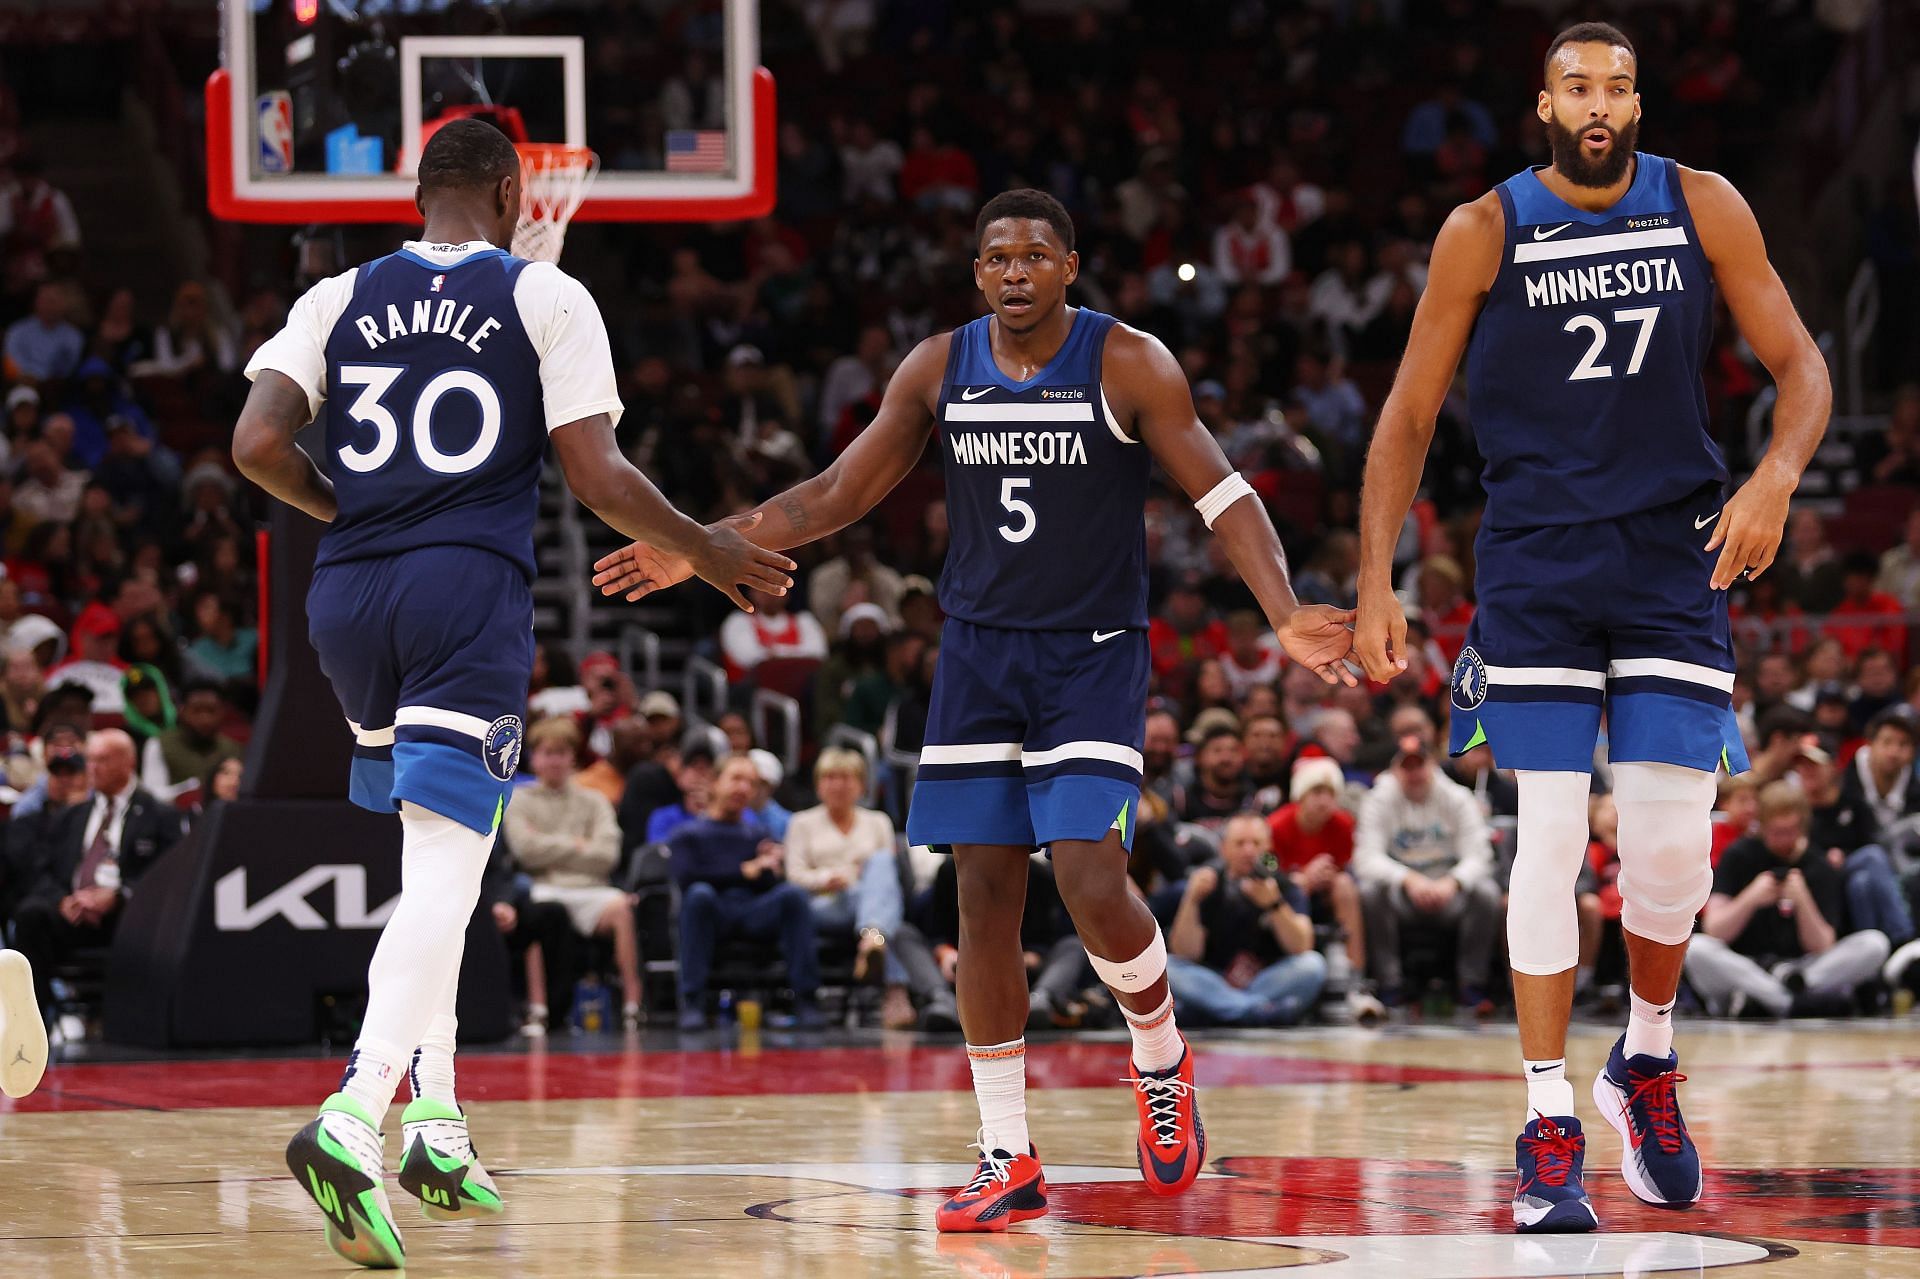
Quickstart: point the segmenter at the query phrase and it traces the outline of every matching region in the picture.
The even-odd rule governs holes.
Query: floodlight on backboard
[[[552,117],[546,136],[516,136],[519,113],[511,102],[484,108],[518,143],[600,151],[598,169],[571,216],[581,221],[720,221],[765,216],[775,204],[775,90],[772,74],[758,64],[757,0],[725,0],[717,54],[688,44],[689,54],[717,61],[725,128],[665,133],[663,168],[629,168],[598,144],[588,108],[586,35],[553,34],[555,7],[542,8],[543,33],[451,36],[436,28],[432,13],[384,11],[372,37],[351,0],[320,6],[317,17],[275,12],[295,0],[225,0],[222,11],[223,64],[206,88],[208,200],[214,215],[233,221],[281,223],[418,222],[412,174],[423,139],[445,115],[426,119],[426,69],[504,66],[550,67],[560,75],[553,101],[521,102],[528,114]],[[398,100],[398,134],[389,114],[384,138],[359,137],[346,86],[337,83],[353,55],[377,42],[379,57],[367,61],[390,76],[376,86]],[[310,146],[316,130],[344,118],[343,138],[327,137],[327,169],[295,163],[295,128]],[[324,87],[294,110],[296,59],[301,73],[317,68]],[[582,0],[575,27],[583,33],[594,8]],[[341,57],[324,40],[361,42]],[[277,17],[288,40],[276,43],[271,23]],[[421,30],[385,35],[410,23]]]

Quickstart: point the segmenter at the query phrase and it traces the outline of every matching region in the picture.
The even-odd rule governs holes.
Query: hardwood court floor
[[[1598,1235],[1526,1239],[1506,1228],[1512,1151],[1522,1101],[1511,1029],[1332,1030],[1197,1038],[1211,1172],[1184,1198],[1156,1200],[1137,1181],[1121,1042],[1106,1036],[1032,1046],[1033,1127],[1051,1185],[1051,1215],[1000,1237],[938,1237],[931,1223],[937,1196],[968,1174],[976,1116],[959,1048],[888,1035],[823,1048],[766,1034],[683,1052],[673,1037],[604,1041],[609,1050],[463,1053],[460,1076],[478,1144],[509,1202],[506,1214],[482,1225],[431,1225],[391,1183],[415,1275],[544,1278],[953,1275],[976,1279],[1197,1274],[1468,1279],[1561,1275],[1699,1275],[1748,1264],[1757,1278],[1920,1276],[1920,1032],[1883,1022],[1788,1027],[1683,1025],[1684,1103],[1708,1165],[1706,1200],[1690,1213],[1661,1212],[1634,1202],[1618,1176],[1619,1140],[1594,1112],[1587,1089],[1614,1032],[1579,1029],[1569,1055],[1589,1139],[1589,1183],[1605,1228]],[[0,1277],[298,1276],[354,1273],[325,1249],[315,1212],[285,1174],[281,1147],[337,1078],[338,1058],[85,1064],[57,1067],[33,1098],[0,1104]]]

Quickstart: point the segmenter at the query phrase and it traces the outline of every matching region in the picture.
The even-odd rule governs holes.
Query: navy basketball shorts
[[[374,811],[393,812],[406,800],[484,834],[497,828],[519,762],[533,653],[531,594],[521,569],[506,558],[477,548],[438,545],[386,557],[337,563],[316,569],[308,596],[309,635],[356,740],[349,793],[354,803]]]
[[[1151,669],[1145,631],[1012,630],[951,619],[945,622],[928,723],[908,819],[908,838],[913,844],[981,844],[1038,847],[1063,839],[1098,842],[1115,829],[1130,850],[1141,783],[1145,706]]]
[[[1703,550],[1725,497],[1717,483],[1678,502],[1608,521],[1510,530],[1483,529],[1476,543],[1478,606],[1452,676],[1451,750],[1455,755],[1486,742],[1501,769],[1589,772],[1604,712],[1610,762],[1661,762],[1708,771],[1743,772],[1749,764],[1730,701],[1735,667],[1726,594],[1709,586],[1717,554]]]

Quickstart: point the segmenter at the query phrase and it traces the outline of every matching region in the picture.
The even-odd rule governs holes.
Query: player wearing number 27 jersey
[[[1824,364],[1772,268],[1752,213],[1725,180],[1638,150],[1638,57],[1623,32],[1584,22],[1551,42],[1536,109],[1552,147],[1553,164],[1520,173],[1451,216],[1439,237],[1405,357],[1375,433],[1364,486],[1356,654],[1376,680],[1404,670],[1405,618],[1390,586],[1392,547],[1413,495],[1439,403],[1464,352],[1471,422],[1484,459],[1487,505],[1476,545],[1478,610],[1450,680],[1452,750],[1490,749],[1496,766],[1517,772],[1520,809],[1507,929],[1528,1102],[1517,1150],[1513,1221],[1522,1232],[1592,1230],[1598,1221],[1581,1182],[1585,1145],[1565,1071],[1566,1031],[1579,951],[1573,886],[1585,849],[1589,776],[1604,711],[1618,817],[1622,919],[1632,983],[1630,1026],[1593,1086],[1596,1104],[1622,1136],[1622,1178],[1641,1200],[1684,1208],[1701,1196],[1703,1169],[1678,1107],[1671,1013],[1690,936],[1703,905],[1712,928],[1709,814],[1718,770],[1748,767],[1730,703],[1735,669],[1725,587],[1772,562],[1794,486],[1824,431],[1829,399]],[[1712,436],[1701,373],[1710,348],[1716,289],[1779,388],[1772,444],[1737,494]],[[1459,885],[1412,875],[1384,905],[1416,914],[1442,906]]]

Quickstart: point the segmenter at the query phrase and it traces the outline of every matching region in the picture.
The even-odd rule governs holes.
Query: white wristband
[[[1211,530],[1217,518],[1230,506],[1242,498],[1254,494],[1254,490],[1241,474],[1236,471],[1224,478],[1195,504],[1207,528]]]

